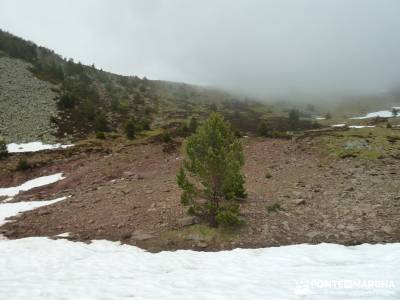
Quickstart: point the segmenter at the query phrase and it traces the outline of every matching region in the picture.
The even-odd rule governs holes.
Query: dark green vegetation
[[[276,138],[282,138],[284,139],[291,138],[291,134],[287,132],[301,131],[321,128],[322,126],[316,122],[305,118],[301,119],[299,110],[293,109],[288,111],[288,116],[269,116],[265,119],[261,119],[258,125],[257,130],[257,135],[265,137]]]
[[[6,143],[4,142],[6,141],[0,140],[0,160],[8,156],[8,152]]]
[[[212,113],[210,117],[198,129],[192,136],[188,138],[185,149],[186,155],[186,159],[177,176],[177,181],[179,186],[183,191],[181,198],[183,204],[189,206],[188,213],[207,219],[209,223],[213,228],[219,225],[238,225],[243,221],[238,217],[239,207],[237,200],[245,198],[246,194],[244,186],[244,177],[240,171],[244,163],[244,158],[240,141],[236,138],[229,123],[224,120],[222,116],[217,113]]]
[[[279,202],[276,202],[272,203],[273,204],[267,206],[267,211],[271,213],[272,212],[276,212],[284,210],[282,207],[281,203]]]
[[[26,159],[21,158],[18,162],[16,169],[18,171],[24,171],[30,169],[30,165]]]
[[[127,138],[131,140],[135,138],[136,130],[134,120],[130,119],[126,125],[126,126],[125,130]]]

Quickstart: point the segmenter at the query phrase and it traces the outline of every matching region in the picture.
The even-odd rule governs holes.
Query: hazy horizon
[[[49,1],[1,0],[0,5],[0,28],[53,50],[62,56],[80,61],[114,73],[211,86],[252,95],[287,99],[300,98],[320,99],[345,96],[382,93],[400,84],[400,17],[400,2],[393,0],[328,0],[232,1],[225,0],[189,1],[177,0],[117,1]]]

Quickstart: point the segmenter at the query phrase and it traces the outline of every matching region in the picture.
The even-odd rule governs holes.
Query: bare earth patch
[[[88,241],[95,239],[105,239],[139,246],[152,251],[180,249],[216,250],[243,247],[247,248],[322,242],[345,244],[400,242],[400,177],[395,158],[389,158],[371,162],[353,159],[337,159],[321,153],[310,139],[295,141],[249,138],[244,140],[246,162],[245,171],[249,198],[241,204],[241,211],[247,222],[245,226],[234,231],[210,229],[188,218],[179,201],[180,191],[176,184],[175,176],[182,160],[180,149],[171,153],[165,153],[161,144],[148,142],[127,144],[117,141],[107,142],[95,152],[82,147],[66,156],[62,152],[51,152],[32,154],[31,160],[41,162],[30,172],[0,173],[0,186],[11,186],[46,173],[64,172],[65,179],[52,185],[32,190],[17,196],[15,200],[39,199],[48,200],[59,196],[72,195],[67,200],[23,214],[0,228],[0,232],[11,239],[32,236],[54,236],[68,231],[72,240]],[[6,165],[12,166],[17,157],[11,157]]]

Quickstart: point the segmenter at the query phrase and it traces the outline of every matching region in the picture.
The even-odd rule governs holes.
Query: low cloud
[[[0,4],[0,27],[13,33],[52,49],[65,56],[120,74],[145,76],[152,79],[160,79],[221,87],[226,89],[259,96],[290,99],[306,98],[325,99],[333,96],[378,93],[388,90],[400,82],[400,2],[396,0],[281,0],[277,1],[267,0],[207,0],[203,1],[173,0],[114,1],[98,0],[42,0],[38,1],[2,0]]]

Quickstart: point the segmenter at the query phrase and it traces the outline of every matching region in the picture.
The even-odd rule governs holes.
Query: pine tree
[[[240,141],[236,138],[231,128],[230,124],[226,122],[220,114],[216,113],[212,113],[205,123],[200,126],[197,130],[187,141],[185,146],[186,158],[181,169],[177,175],[177,182],[179,186],[183,191],[181,198],[182,205],[189,206],[189,212],[203,218],[207,219],[211,227],[216,227],[219,225],[232,225],[241,223],[239,216],[239,206],[236,200],[247,197],[244,186],[244,177],[241,171],[244,164],[244,158]]]
[[[94,126],[95,131],[98,132],[105,132],[109,130],[108,126],[108,122],[104,113],[100,112],[101,113],[96,114]]]
[[[0,140],[0,159],[2,159],[8,156],[7,144],[4,142],[6,141]]]
[[[294,109],[293,109],[289,111],[289,118],[288,123],[289,121],[289,126],[290,130],[296,130],[298,126],[300,118],[300,114],[298,110]]]
[[[268,126],[265,120],[262,120],[259,124],[257,130],[257,134],[260,136],[267,136],[268,134]]]
[[[131,140],[135,138],[136,131],[135,126],[134,120],[133,122],[132,118],[131,121],[130,119],[126,125],[126,126],[125,130],[127,138]]]
[[[198,123],[196,118],[192,117],[189,122],[188,128],[190,133],[194,133],[196,130],[198,126]]]

